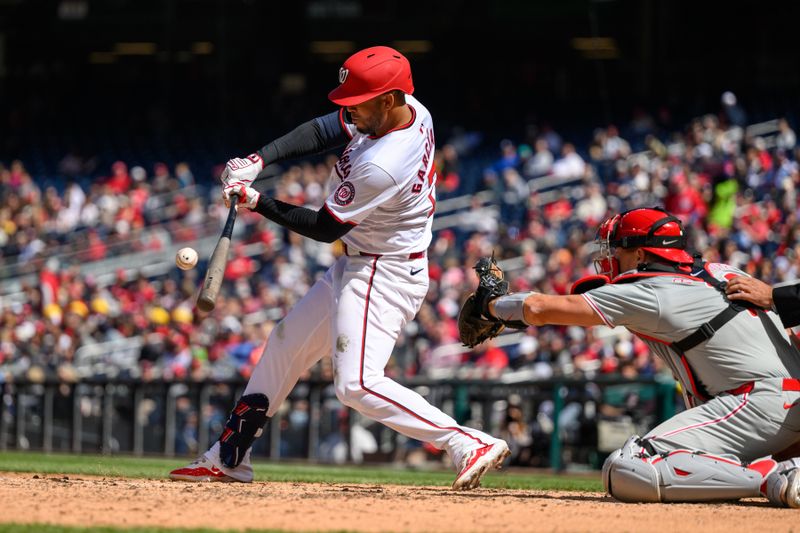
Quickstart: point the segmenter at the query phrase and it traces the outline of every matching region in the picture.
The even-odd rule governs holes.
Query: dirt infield
[[[44,523],[66,525],[201,527],[225,529],[265,528],[308,531],[409,532],[549,532],[582,531],[605,532],[645,531],[722,533],[741,529],[765,531],[800,531],[800,516],[794,510],[770,508],[758,500],[730,504],[625,505],[617,503],[601,494],[484,489],[458,494],[441,487],[425,487],[257,482],[252,484],[188,484],[162,480],[99,478],[84,476],[17,474],[0,473],[0,502],[4,502],[0,523]]]

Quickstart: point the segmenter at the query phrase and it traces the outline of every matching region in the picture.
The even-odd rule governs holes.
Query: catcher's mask
[[[596,238],[599,249],[598,255],[594,262],[598,274],[604,274],[613,279],[620,274],[618,259],[613,255],[617,246],[625,249],[640,248],[670,262],[684,264],[693,262],[692,256],[685,251],[686,237],[680,220],[658,207],[653,208],[637,208],[626,211],[606,220],[599,226]]]

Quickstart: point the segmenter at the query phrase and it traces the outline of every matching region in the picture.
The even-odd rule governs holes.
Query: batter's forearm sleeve
[[[340,238],[354,227],[350,224],[337,221],[324,207],[317,211],[279,201],[262,194],[259,199],[254,210],[263,216],[297,233],[318,241],[330,243]]]
[[[262,158],[265,166],[288,159],[315,154],[332,149],[345,144],[349,141],[349,135],[344,129],[340,120],[339,112],[334,112],[304,123],[285,135],[271,142],[260,149],[258,153]]]
[[[790,328],[800,325],[800,283],[779,287],[773,289],[773,300],[775,308],[785,327]]]

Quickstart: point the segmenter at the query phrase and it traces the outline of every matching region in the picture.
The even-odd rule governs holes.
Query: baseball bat
[[[213,310],[215,306],[217,297],[222,283],[227,262],[233,228],[236,220],[238,199],[238,195],[231,195],[231,204],[227,218],[220,238],[211,256],[202,288],[197,300],[197,307],[204,312],[209,312]]]

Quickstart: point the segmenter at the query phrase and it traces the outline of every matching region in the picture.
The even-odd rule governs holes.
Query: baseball
[[[186,247],[179,250],[176,255],[176,265],[183,270],[189,270],[195,267],[198,261],[198,255],[197,251],[190,247]]]

